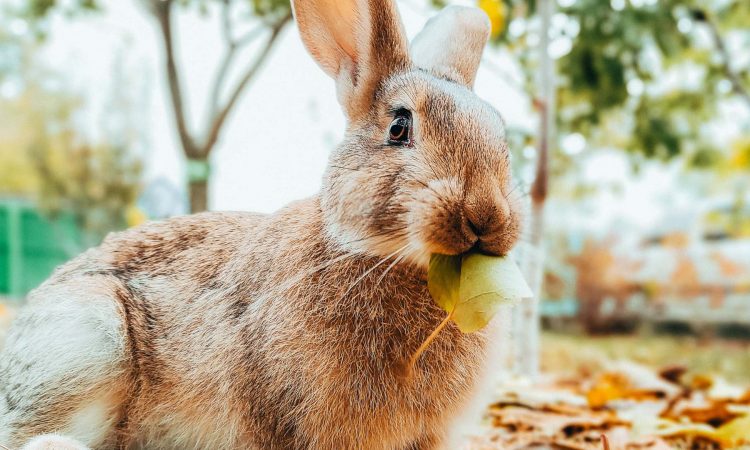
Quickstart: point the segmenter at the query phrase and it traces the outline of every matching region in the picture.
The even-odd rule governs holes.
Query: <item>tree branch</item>
[[[227,101],[213,116],[208,130],[206,136],[206,140],[202,146],[201,153],[207,156],[210,153],[217,141],[221,130],[229,114],[232,110],[243,91],[256,74],[269,55],[272,48],[284,27],[291,20],[291,14],[288,14],[277,22],[271,29],[271,33],[254,61],[236,85]],[[214,87],[216,97],[218,98],[220,87],[219,83]],[[223,69],[224,74],[219,73],[221,78],[216,81],[221,81],[226,75],[227,69]]]
[[[260,25],[248,31],[243,35],[241,37],[235,38],[235,42],[238,47],[243,46],[251,42],[260,35],[261,31],[267,27],[264,25]]]
[[[239,50],[246,45],[253,41],[267,26],[262,24],[250,30],[238,38],[234,36],[234,26],[231,19],[231,5],[230,0],[222,0],[222,34],[226,47],[226,51],[218,67],[209,98],[208,107],[208,120],[211,121],[217,116],[219,110],[221,99],[221,92],[230,68]]]
[[[547,100],[535,99],[533,102],[540,115],[541,130],[539,138],[538,147],[537,162],[535,172],[535,177],[530,190],[530,195],[534,205],[542,205],[546,200],[548,195],[549,173],[549,141],[550,137],[548,127],[544,125],[548,120],[549,109]]]
[[[224,56],[217,70],[215,79],[212,86],[211,93],[209,97],[208,110],[208,116],[210,122],[215,116],[219,106],[221,89],[237,50],[237,43],[234,39],[232,31],[233,27],[230,16],[230,7],[229,0],[223,0],[222,5],[222,34],[227,48]]]
[[[199,156],[195,143],[188,129],[185,112],[180,79],[176,66],[171,20],[172,12],[173,0],[150,0],[151,9],[159,24],[159,28],[161,32],[165,56],[166,69],[174,120],[176,124],[180,140],[185,154],[189,157],[195,157]]]
[[[733,69],[731,63],[731,58],[727,49],[724,39],[721,35],[716,25],[704,10],[693,11],[693,15],[697,20],[701,21],[707,26],[712,38],[714,45],[721,56],[722,62],[722,69],[726,78],[730,81],[733,91],[744,100],[744,101],[750,108],[750,92],[743,86],[742,81],[738,74]]]
[[[231,47],[235,47],[234,38],[233,27],[233,23],[231,19],[231,6],[229,0],[222,0],[222,10],[221,14],[222,18],[222,31],[223,37],[226,43]]]

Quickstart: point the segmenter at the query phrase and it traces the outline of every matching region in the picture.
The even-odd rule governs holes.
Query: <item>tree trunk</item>
[[[541,0],[539,4],[541,20],[539,96],[535,102],[540,116],[535,179],[531,188],[531,214],[528,226],[528,244],[521,249],[520,259],[522,272],[526,278],[534,295],[532,299],[524,301],[515,308],[513,320],[515,356],[514,366],[517,374],[532,380],[538,376],[540,348],[540,301],[542,292],[545,256],[544,239],[545,216],[544,211],[548,193],[550,152],[554,134],[554,109],[555,99],[553,62],[549,54],[549,32],[554,0]]]
[[[525,299],[515,307],[514,323],[515,345],[515,359],[514,364],[517,374],[532,380],[536,379],[539,373],[540,339],[540,301],[543,282],[545,251],[543,240],[544,220],[544,203],[537,203],[532,200],[531,213],[528,224],[529,234],[529,244],[522,248],[520,256],[521,269],[534,295],[532,299]]]
[[[188,185],[190,208],[191,213],[203,212],[208,210],[208,186],[211,169],[209,161],[207,157],[199,157],[197,158],[188,158],[186,162],[186,172]]]
[[[195,180],[189,181],[188,188],[189,186],[190,213],[196,213],[206,211],[208,208],[208,179],[203,180]]]

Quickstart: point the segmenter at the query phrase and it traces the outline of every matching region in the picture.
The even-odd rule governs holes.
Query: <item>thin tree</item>
[[[535,177],[530,190],[531,212],[528,223],[528,245],[522,263],[523,271],[535,295],[531,301],[522,302],[519,309],[520,317],[515,321],[516,331],[513,337],[518,340],[516,344],[518,369],[521,374],[530,378],[535,378],[539,371],[540,339],[540,298],[542,293],[545,255],[544,241],[545,217],[545,208],[549,187],[550,148],[556,141],[554,134],[555,100],[554,77],[554,63],[549,52],[551,20],[554,8],[554,0],[539,0],[540,34],[538,54],[539,66],[538,96],[534,100],[534,104],[539,114],[539,128],[537,142],[537,158],[535,166]]]
[[[182,3],[175,0],[145,0],[149,10],[157,22],[164,54],[164,71],[169,89],[170,105],[179,141],[187,161],[188,185],[191,212],[199,212],[208,209],[208,183],[210,172],[208,160],[211,153],[216,146],[229,117],[241,96],[268,58],[284,27],[290,22],[291,13],[288,1],[259,12],[257,5],[254,12],[262,14],[258,27],[237,35],[235,22],[232,12],[235,1],[223,0],[219,1],[224,52],[211,88],[206,123],[194,128],[188,123],[185,96],[181,74],[176,61],[174,18],[176,7]],[[228,75],[242,50],[260,38],[264,39],[251,62],[233,85]]]
[[[291,20],[291,8],[289,0],[139,0],[158,25],[158,35],[164,56],[163,67],[169,93],[170,106],[179,143],[187,160],[188,187],[191,212],[199,212],[208,209],[208,185],[210,174],[208,160],[226,126],[228,118],[237,105],[240,98],[268,58],[283,29]],[[179,9],[197,9],[206,15],[217,7],[220,18],[223,47],[223,55],[216,69],[204,122],[199,124],[190,124],[187,117],[188,103],[181,70],[178,66],[176,44],[178,32],[175,28],[174,19]],[[40,38],[47,38],[49,16],[58,14],[68,18],[95,15],[101,12],[106,3],[101,0],[29,0],[9,9],[14,15],[28,20],[33,26],[33,34]],[[255,53],[237,80],[232,80],[229,75],[243,52],[258,41],[262,41],[255,48]],[[256,26],[248,31],[239,30],[254,22]]]
[[[180,145],[187,161],[188,188],[191,212],[205,211],[208,207],[209,158],[226,126],[228,118],[237,105],[240,98],[267,60],[284,27],[290,22],[292,14],[289,0],[138,0],[155,19],[158,29],[157,35],[164,55],[163,68],[169,90],[170,110]],[[205,15],[217,8],[220,17],[223,48],[223,56],[218,65],[208,101],[208,109],[205,121],[199,124],[190,124],[187,115],[188,100],[185,92],[182,68],[178,67],[177,60],[175,17],[179,9],[198,9]],[[71,18],[95,15],[102,11],[104,2],[100,0],[29,0],[13,7],[1,8],[15,16],[28,20],[32,26],[31,33],[38,38],[47,38],[50,17],[56,14]],[[237,80],[231,80],[229,74],[236,65],[241,54],[259,39],[263,40],[256,48],[253,56]],[[247,31],[239,31],[240,25],[246,26],[255,21],[256,27]]]

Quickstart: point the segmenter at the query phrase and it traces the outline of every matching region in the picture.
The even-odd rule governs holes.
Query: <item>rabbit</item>
[[[0,361],[0,444],[24,448],[273,449],[376,449],[413,450],[450,448],[456,425],[476,403],[477,392],[486,384],[497,325],[466,335],[450,323],[409,370],[409,357],[446,316],[427,292],[427,272],[430,254],[462,254],[471,250],[493,255],[507,255],[519,238],[522,221],[518,199],[512,199],[510,159],[501,115],[473,93],[473,84],[490,29],[488,17],[476,8],[447,7],[431,19],[409,46],[395,3],[390,0],[293,0],[294,14],[303,42],[319,66],[333,79],[348,123],[344,139],[331,153],[320,192],[269,215],[239,212],[203,213],[154,222],[107,236],[103,243],[57,269],[47,281],[29,294],[28,303],[11,327]]]

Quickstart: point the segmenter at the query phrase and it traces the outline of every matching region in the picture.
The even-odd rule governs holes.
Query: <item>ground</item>
[[[527,380],[512,380],[497,390],[494,404],[488,409],[483,431],[469,434],[468,450],[513,450],[546,449],[587,450],[750,449],[750,340],[652,334],[595,336],[545,332],[542,339],[542,374],[532,386]]]
[[[667,366],[681,365],[688,369],[689,373],[718,375],[733,383],[750,386],[750,340],[707,338],[653,334],[597,336],[578,335],[547,332],[542,337],[542,371],[549,373],[568,373],[600,369],[606,361],[626,359],[657,369]]]

